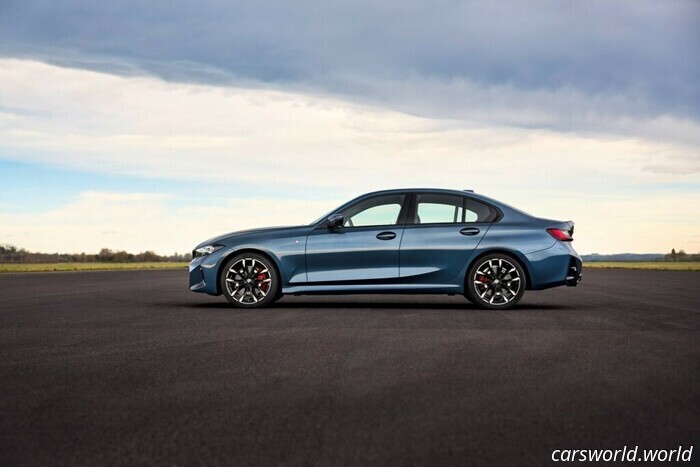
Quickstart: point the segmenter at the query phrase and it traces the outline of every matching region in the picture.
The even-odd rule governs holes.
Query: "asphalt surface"
[[[581,286],[528,293],[516,310],[480,311],[462,297],[402,296],[285,297],[271,309],[247,312],[229,308],[223,298],[188,293],[186,271],[101,272],[0,275],[0,465],[190,465],[194,464],[265,465],[546,465],[554,449],[621,449],[627,447],[670,449],[694,445],[693,462],[700,458],[700,332],[700,273],[586,270]]]

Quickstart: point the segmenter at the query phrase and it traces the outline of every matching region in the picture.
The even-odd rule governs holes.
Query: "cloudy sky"
[[[95,252],[102,247],[163,253],[184,252],[214,234],[254,226],[307,223],[350,197],[375,189],[426,186],[471,188],[541,216],[577,222],[576,247],[581,253],[700,251],[700,1],[590,1],[322,1],[114,1],[0,0],[0,242],[40,251]]]

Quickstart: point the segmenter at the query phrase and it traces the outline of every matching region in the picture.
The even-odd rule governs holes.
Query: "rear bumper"
[[[530,281],[529,290],[539,290],[561,286],[575,286],[580,282],[582,275],[582,263],[581,259],[569,242],[563,242],[557,241],[552,247],[525,255],[529,264]]]
[[[570,256],[569,266],[566,278],[566,285],[571,287],[575,287],[582,279],[583,273],[582,260],[577,256]]]

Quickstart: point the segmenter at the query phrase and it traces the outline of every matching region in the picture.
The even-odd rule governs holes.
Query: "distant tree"
[[[113,251],[107,248],[102,248],[98,254],[97,256],[97,260],[100,261],[112,261],[114,256]]]
[[[114,254],[113,261],[118,262],[127,262],[129,259],[129,254],[125,251],[119,251]]]
[[[682,249],[678,251],[677,256],[677,260],[680,262],[687,261],[687,256],[686,252]]]
[[[7,253],[12,254],[17,252],[17,248],[12,245],[8,244],[3,244],[5,245],[0,245],[0,254],[4,254]]]
[[[677,256],[675,248],[673,248],[671,252],[671,261],[676,262],[677,258]]]
[[[135,257],[138,261],[151,262],[155,262],[163,260],[160,256],[155,253],[151,251],[146,251],[135,256]]]
[[[106,248],[102,248],[98,254],[74,253],[52,253],[30,252],[23,248],[17,248],[11,245],[5,244],[0,244],[0,263],[29,263],[92,262],[164,262],[168,261],[175,262],[182,262],[191,260],[191,253],[179,254],[177,252],[170,256],[161,256],[152,251],[147,251],[135,255],[122,250],[116,251]],[[692,256],[688,254],[688,259]]]

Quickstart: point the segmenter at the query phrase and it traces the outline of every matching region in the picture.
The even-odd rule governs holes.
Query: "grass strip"
[[[700,262],[584,262],[584,269],[588,268],[595,269],[624,269],[647,270],[661,270],[684,271],[700,271]]]
[[[105,263],[96,262],[92,263],[6,263],[0,264],[0,273],[44,272],[86,271],[109,270],[142,270],[165,269],[176,269],[188,267],[188,263],[184,262],[146,262],[124,263]]]

